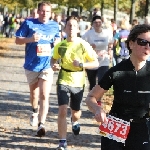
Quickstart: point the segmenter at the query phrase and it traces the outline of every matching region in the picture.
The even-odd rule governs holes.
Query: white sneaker
[[[45,128],[44,124],[40,124],[37,130],[37,135],[38,137],[42,137],[45,136]]]
[[[56,150],[67,150],[67,142],[63,143],[59,143],[59,145]]]
[[[32,113],[32,115],[30,117],[30,125],[33,126],[37,126],[38,124],[38,113]]]

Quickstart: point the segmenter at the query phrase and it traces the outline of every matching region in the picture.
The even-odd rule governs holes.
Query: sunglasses
[[[144,39],[138,38],[136,40],[138,45],[142,46],[146,46],[148,43],[150,48],[150,42]]]

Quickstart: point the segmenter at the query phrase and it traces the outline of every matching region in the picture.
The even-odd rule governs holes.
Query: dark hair
[[[96,11],[100,10],[97,8],[92,9],[95,11]]]
[[[115,23],[115,20],[113,19],[110,20],[112,21],[110,22]]]
[[[78,18],[75,16],[68,16],[66,20],[66,25],[68,21],[72,19],[76,20],[78,23]]]
[[[65,27],[66,27],[67,22],[72,19],[76,20],[78,22],[79,21],[77,17],[75,16],[68,16],[65,22]]]
[[[46,5],[50,6],[51,8],[51,3],[49,2],[43,2],[45,1],[38,3],[38,10],[39,10],[41,6]]]
[[[101,21],[101,16],[94,16],[92,19],[92,24],[96,19],[100,19]]]
[[[129,46],[129,42],[131,41],[135,41],[137,39],[138,35],[142,34],[143,33],[149,32],[150,30],[150,25],[145,24],[141,24],[139,25],[135,25],[130,32],[130,35],[129,33],[128,37],[126,41],[127,47],[130,53],[131,53],[131,50]]]
[[[132,24],[133,25],[138,23],[138,20],[137,19],[133,19]]]

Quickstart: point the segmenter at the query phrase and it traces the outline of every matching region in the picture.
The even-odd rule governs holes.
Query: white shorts
[[[27,80],[29,84],[30,85],[36,83],[40,77],[41,78],[44,79],[44,80],[53,82],[53,78],[54,72],[52,69],[53,68],[49,68],[44,70],[40,72],[38,72],[30,71],[25,69],[25,74],[27,78]]]

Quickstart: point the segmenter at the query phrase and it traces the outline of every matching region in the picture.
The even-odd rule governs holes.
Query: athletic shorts
[[[135,123],[137,122],[130,122],[130,130],[127,138],[125,142],[125,144],[121,143],[122,142],[117,142],[114,140],[109,139],[105,137],[101,137],[101,150],[150,150],[150,144],[149,140],[148,129],[146,124],[146,120],[145,122]]]
[[[30,71],[25,69],[25,74],[27,78],[27,83],[28,81],[29,85],[31,85],[37,82],[39,78],[44,79],[44,80],[53,82],[53,76],[54,72],[51,68],[47,68],[49,69],[46,69],[40,72],[36,72]]]
[[[59,106],[64,105],[68,105],[70,99],[70,107],[72,110],[79,111],[80,109],[81,104],[83,96],[84,88],[85,87],[72,87],[67,85],[63,85],[59,84],[58,86],[57,84],[57,88],[58,104]]]

